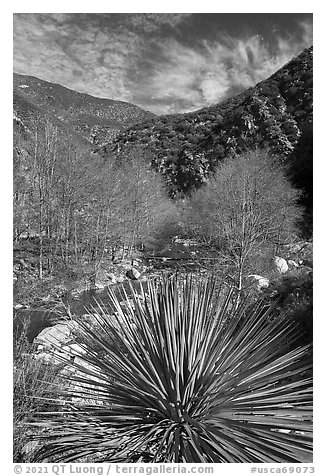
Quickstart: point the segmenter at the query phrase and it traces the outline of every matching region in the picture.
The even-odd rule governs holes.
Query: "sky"
[[[156,114],[166,114],[192,111],[217,103],[226,98],[234,95],[268,77],[307,47],[312,46],[312,14],[296,13],[147,13],[14,13],[13,31],[14,71],[21,74],[29,75],[65,86],[74,90],[100,97],[130,102]]]

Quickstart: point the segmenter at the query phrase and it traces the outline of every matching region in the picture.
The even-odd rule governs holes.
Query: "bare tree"
[[[187,216],[188,227],[191,234],[196,236],[212,246],[217,252],[220,262],[224,264],[225,273],[231,275],[239,296],[243,288],[244,276],[249,272],[254,271],[253,266],[257,266],[257,256],[262,263],[272,253],[276,254],[281,246],[292,240],[297,228],[298,221],[301,217],[301,210],[297,203],[300,195],[299,191],[293,188],[287,179],[284,169],[269,155],[267,150],[255,150],[244,154],[228,158],[219,165],[215,174],[208,183],[192,195],[188,203]]]
[[[135,156],[126,161],[120,171],[121,198],[120,205],[120,210],[125,232],[123,240],[130,252],[136,247],[144,247],[150,240],[154,240],[167,223],[177,216],[176,207],[168,197],[162,177],[154,171],[150,164],[135,153]]]

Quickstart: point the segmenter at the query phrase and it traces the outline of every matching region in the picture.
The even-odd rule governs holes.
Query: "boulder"
[[[68,356],[72,358],[75,357],[79,357],[85,354],[86,354],[86,352],[85,348],[80,346],[79,344],[71,342],[66,345],[62,345],[61,349],[65,354],[70,355]]]
[[[64,368],[60,370],[59,374],[68,384],[72,403],[94,404],[98,406],[103,405],[103,399],[92,398],[98,394],[98,384],[102,389],[103,378],[96,367],[90,364],[88,360],[81,357],[76,357],[67,364]],[[80,378],[84,380],[84,382],[80,382]],[[97,378],[94,373],[99,375]]]
[[[270,283],[270,281],[266,278],[262,276],[254,274],[252,274],[247,277],[251,277],[256,281],[257,289],[260,291],[269,287]]]
[[[43,329],[37,337],[35,337],[33,343],[43,348],[55,346],[56,347],[68,342],[70,339],[71,329],[68,324],[57,324],[57,325]]]
[[[289,267],[296,268],[300,267],[298,266],[300,265],[293,260],[291,258],[289,261],[288,259],[288,263],[287,261]]]
[[[100,281],[96,281],[95,284],[95,288],[98,289],[103,290],[105,288],[105,284],[104,283]]]
[[[115,277],[114,273],[110,272],[109,274],[108,272],[108,278],[112,284],[115,284],[117,282],[116,275]]]
[[[30,457],[33,452],[39,447],[39,442],[37,441],[29,441],[23,446],[22,451],[22,452],[25,456]]]
[[[139,271],[134,268],[130,268],[126,273],[126,275],[129,279],[133,280],[137,280],[139,279],[141,275]]]
[[[275,255],[274,262],[276,267],[280,274],[281,272],[282,274],[287,272],[289,268],[288,267],[287,261],[283,258],[276,256]]]
[[[37,345],[39,350],[53,349],[60,348],[71,343],[72,342],[71,335],[72,330],[78,326],[77,321],[70,321],[66,323],[59,323],[53,326],[44,328],[38,335],[34,338],[33,343]]]
[[[78,356],[85,354],[85,349],[73,341],[71,333],[73,328],[77,327],[79,325],[74,321],[70,321],[66,324],[58,324],[54,326],[43,329],[38,336],[34,339],[33,343],[37,345],[37,352],[34,356],[34,358],[48,364],[57,365],[64,364],[67,360],[71,360]]]

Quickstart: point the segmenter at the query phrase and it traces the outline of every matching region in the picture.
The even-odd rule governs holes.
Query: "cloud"
[[[16,72],[35,76],[92,95],[131,102],[159,114],[190,111],[216,103],[251,86],[268,77],[312,42],[312,24],[308,21],[300,21],[286,36],[277,30],[268,38],[256,33],[228,33],[218,28],[212,30],[214,34],[206,35],[205,29],[199,30],[193,14],[14,14],[14,67]],[[208,14],[204,21],[212,19]]]
[[[161,55],[152,61],[151,69],[153,75],[141,78],[146,85],[146,95],[138,96],[138,100],[146,104],[146,96],[150,94],[152,104],[155,98],[170,97],[170,104],[165,106],[164,113],[173,113],[175,104],[182,108],[179,112],[185,112],[213,104],[242,91],[267,78],[307,46],[304,39],[301,44],[291,38],[277,38],[278,49],[276,54],[272,54],[268,44],[258,34],[245,38],[236,38],[224,34],[215,41],[204,41],[195,48],[186,47],[175,40],[171,40],[161,45]],[[157,110],[163,107],[160,103]]]
[[[298,23],[301,28],[302,32],[302,39],[303,43],[312,45],[313,41],[313,23],[308,21],[302,21]]]
[[[186,13],[144,13],[142,14],[126,14],[124,18],[129,24],[138,29],[147,33],[155,32],[163,27],[176,28],[178,25],[187,20],[192,14]]]
[[[33,75],[49,81],[56,82],[81,92],[87,92],[95,95],[128,101],[132,99],[127,71],[137,55],[138,42],[138,36],[129,31],[121,33],[119,31],[99,29],[95,22],[88,22],[86,27],[81,16],[78,21],[71,22],[69,15],[16,14],[14,32],[14,65],[17,72]]]

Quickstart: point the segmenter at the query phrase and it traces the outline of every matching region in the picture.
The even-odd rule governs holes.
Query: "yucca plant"
[[[91,457],[98,461],[198,463],[309,462],[312,457],[312,404],[311,359],[309,346],[293,348],[296,336],[291,323],[272,319],[272,310],[245,301],[239,306],[234,292],[219,288],[213,280],[197,282],[189,276],[186,280],[174,278],[148,282],[146,293],[142,287],[138,295],[131,286],[129,298],[124,290],[127,307],[121,307],[117,295],[110,293],[114,316],[100,305],[94,313],[95,324],[81,323],[75,339],[86,353],[70,364],[76,372],[70,374],[70,388],[63,394],[63,390],[58,390],[62,406],[60,412],[45,412],[35,417],[35,424],[43,426],[41,446],[33,461],[79,461],[83,458]]]

